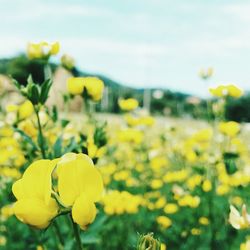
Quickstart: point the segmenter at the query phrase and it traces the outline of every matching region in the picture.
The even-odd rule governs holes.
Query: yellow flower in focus
[[[237,135],[240,131],[240,124],[236,122],[232,121],[228,121],[230,122],[223,122],[219,123],[219,131],[224,134],[228,136],[233,137]]]
[[[84,87],[84,77],[70,77],[69,79],[68,77],[67,84],[67,90],[70,94],[75,95],[81,95],[83,93]]]
[[[240,215],[239,211],[233,206],[231,204],[230,209],[229,222],[234,228],[238,230],[240,229],[244,229],[249,228],[250,224],[250,216],[248,213],[247,215],[246,207],[244,204],[242,207],[242,215]]]
[[[58,54],[60,47],[59,43],[57,42],[49,44],[50,43],[45,42],[42,42],[38,43],[29,43],[27,47],[27,54],[30,59],[46,59],[50,57],[51,55],[55,55]]]
[[[18,219],[24,223],[31,225],[40,229],[46,228],[50,223],[50,222],[57,214],[58,208],[57,204],[55,200],[51,198],[51,193],[52,189],[51,185],[51,175],[56,163],[55,161],[45,160],[38,160],[29,166],[24,173],[22,178],[15,182],[12,187],[12,191],[17,200],[13,205],[13,209],[14,213]]]
[[[96,215],[96,211],[95,202],[100,200],[102,194],[103,188],[103,183],[102,178],[99,172],[95,167],[90,157],[84,154],[66,153],[57,164],[56,172],[58,177],[58,190],[61,202],[66,206],[72,206],[72,217],[75,223],[77,223],[82,229],[86,229],[88,224],[92,223]]]
[[[102,97],[104,89],[104,84],[102,80],[96,77],[84,77],[84,86],[86,89],[87,93],[91,98],[94,101],[99,101]]]
[[[170,220],[168,217],[164,216],[158,216],[156,219],[157,223],[164,228],[169,228],[172,224],[171,218]]]
[[[128,98],[130,99],[120,99],[118,103],[121,109],[125,111],[131,111],[137,108],[139,104],[137,100],[133,98]]]

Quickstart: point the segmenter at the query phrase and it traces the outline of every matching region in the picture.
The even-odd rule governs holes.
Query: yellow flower
[[[212,95],[216,97],[223,97],[230,96],[234,98],[238,98],[242,96],[243,95],[243,91],[239,88],[236,86],[232,84],[228,84],[230,85],[220,85],[214,88],[210,88],[209,90]]]
[[[29,117],[33,114],[34,110],[32,103],[28,100],[27,100],[19,106],[18,114],[19,118],[19,119],[23,120],[21,119],[25,119]]]
[[[84,77],[70,77],[69,79],[68,77],[67,84],[67,89],[70,94],[75,95],[81,95],[83,93],[84,87]]]
[[[163,181],[158,179],[153,179],[155,180],[152,180],[150,184],[153,189],[158,189],[162,187],[163,185]]]
[[[94,77],[85,77],[84,80],[84,86],[86,89],[87,93],[91,98],[94,101],[99,101],[102,97],[104,89],[104,85],[103,81],[98,78]]]
[[[102,194],[103,188],[103,183],[102,178],[99,172],[95,167],[91,159],[87,155],[83,154],[67,153],[61,159],[57,164],[58,186],[58,190],[61,202],[66,206],[72,206],[72,217],[75,223],[79,224],[82,229],[86,229],[87,225],[93,222],[95,218],[96,214],[96,208],[94,203],[100,199]]]
[[[46,59],[50,57],[50,55],[54,55],[58,54],[60,47],[59,43],[57,42],[49,44],[50,43],[45,42],[42,42],[38,43],[29,43],[27,47],[27,54],[30,59]]]
[[[242,207],[242,215],[240,215],[239,211],[233,206],[231,204],[230,208],[229,223],[236,229],[244,229],[249,228],[250,224],[250,216],[248,213],[247,215],[246,207],[244,204]]]
[[[66,54],[64,54],[61,58],[61,62],[64,67],[70,70],[74,67],[75,63],[74,58]]]
[[[160,249],[161,250],[167,250],[166,244],[162,243],[161,242]]]
[[[228,95],[232,97],[237,98],[241,97],[243,94],[243,90],[242,90],[236,86],[232,84],[231,84],[227,86]]]
[[[208,225],[209,223],[209,221],[207,217],[200,217],[199,219],[199,223],[202,225]]]
[[[240,131],[240,124],[236,122],[232,121],[228,121],[230,122],[221,122],[219,125],[219,131],[224,134],[228,136],[233,137],[237,135]]]
[[[163,228],[167,228],[171,226],[172,224],[171,218],[170,220],[168,217],[164,216],[158,216],[156,220],[158,224],[162,226]]]
[[[207,179],[203,182],[202,187],[202,188],[204,192],[208,192],[211,191],[212,187],[211,181]]]
[[[139,195],[134,195],[126,191],[124,191],[120,192],[116,190],[112,190],[105,194],[102,200],[102,201],[104,205],[104,209],[105,213],[109,215],[116,214],[121,214],[126,213],[133,214],[138,212],[139,207],[142,203],[142,199]]]
[[[55,200],[51,198],[51,174],[55,166],[55,161],[45,160],[38,160],[29,166],[24,173],[22,178],[14,183],[12,187],[13,194],[18,199],[14,204],[13,209],[14,213],[18,219],[24,223],[34,226],[41,229],[45,228],[49,225],[51,220],[57,215],[58,208]]]
[[[191,228],[191,234],[194,235],[200,235],[201,234],[201,230],[197,228],[193,228],[192,230]]]
[[[21,120],[25,119],[29,117],[33,114],[34,110],[32,103],[28,100],[27,100],[20,104],[19,106],[14,104],[8,104],[6,107],[6,111],[9,112],[14,112],[19,116],[17,117]]]
[[[176,213],[179,209],[177,205],[173,203],[171,203],[167,204],[164,208],[164,212],[168,214],[172,214]]]
[[[104,84],[103,81],[98,78],[94,77],[72,77],[67,80],[67,89],[70,94],[75,95],[82,95],[85,89],[86,91],[88,96],[94,101],[99,101],[102,97],[103,92],[104,88]]]
[[[130,99],[120,99],[118,103],[121,109],[127,111],[131,111],[137,108],[139,104],[137,100],[132,98],[128,98]]]
[[[220,184],[220,186],[219,184],[216,190],[216,193],[219,195],[223,195],[227,194],[230,190],[229,186],[224,184]]]
[[[1,209],[1,218],[5,220],[6,219],[7,219],[11,216],[12,216],[14,211],[13,210],[13,206],[11,205],[5,205],[7,206],[3,206]]]
[[[245,243],[241,243],[240,248],[240,250],[249,250],[250,248],[250,240],[248,239]]]
[[[6,107],[6,111],[9,112],[14,112],[18,111],[18,105],[12,104],[8,104]]]
[[[209,90],[212,95],[216,97],[222,97],[226,95],[226,91],[224,86],[222,85],[219,86],[214,88],[210,88]]]

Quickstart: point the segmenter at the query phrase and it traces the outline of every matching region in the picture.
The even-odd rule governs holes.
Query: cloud
[[[249,23],[250,21],[250,14],[249,16],[250,10],[250,3],[236,3],[232,4],[228,4],[224,6],[223,7],[223,12],[227,14],[232,16],[230,17],[233,17],[245,22]]]

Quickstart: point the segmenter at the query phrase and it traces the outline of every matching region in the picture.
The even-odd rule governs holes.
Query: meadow
[[[48,60],[59,52],[59,44],[40,43],[28,45],[27,55],[30,60],[44,60],[44,82],[39,85],[29,76],[26,87],[12,78],[12,83],[22,100],[18,103],[11,99],[0,115],[0,249],[12,250],[29,249],[43,250],[48,249],[69,249],[124,250],[130,249],[145,250],[164,250],[168,249],[191,250],[221,249],[226,250],[250,250],[250,215],[246,212],[249,206],[250,178],[250,125],[226,120],[224,107],[229,99],[238,98],[245,93],[235,85],[222,85],[210,90],[215,99],[213,105],[208,105],[212,119],[198,120],[184,118],[154,117],[141,108],[137,100],[133,98],[119,99],[120,115],[98,114],[93,111],[93,106],[100,102],[105,86],[100,79],[93,77],[69,77],[66,82],[67,94],[66,103],[71,102],[77,96],[81,98],[83,104],[82,111],[75,113],[47,104],[53,82]],[[63,57],[62,64],[66,70],[70,70],[74,65],[71,57]]]

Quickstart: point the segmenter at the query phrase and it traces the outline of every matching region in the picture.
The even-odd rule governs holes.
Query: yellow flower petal
[[[47,206],[42,200],[35,198],[33,199],[23,199],[19,200],[15,203],[13,207],[14,213],[16,215],[18,219],[24,223],[34,226],[41,229],[46,228],[49,224],[51,220],[51,219],[55,217],[57,213],[57,205],[55,201],[56,200],[50,199]]]
[[[99,172],[95,167],[91,159],[87,155],[83,154],[74,154],[70,153],[72,154],[67,154],[63,157],[61,161],[58,162],[57,172],[58,176],[58,189],[60,197],[62,201],[65,205],[69,206],[73,205],[74,201],[83,193],[90,198],[94,202],[100,199],[102,193],[103,187],[102,177]]]
[[[83,194],[76,199],[76,200],[73,206],[72,211],[72,217],[75,223],[77,223],[82,229],[86,229],[86,226],[93,222],[96,216],[96,209],[95,205],[92,200],[87,198],[88,197]]]

